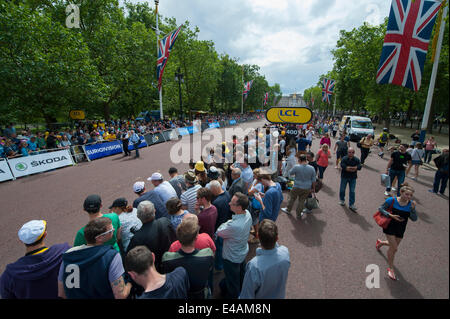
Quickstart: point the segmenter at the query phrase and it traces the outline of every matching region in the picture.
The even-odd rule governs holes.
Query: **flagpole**
[[[448,12],[448,6],[446,5],[443,10],[442,21],[440,28],[438,42],[437,46],[435,59],[433,65],[430,83],[427,98],[424,114],[421,127],[420,137],[419,141],[423,143],[425,139],[427,126],[430,114],[431,106],[433,98],[434,91],[436,78],[440,56],[445,28],[446,22],[445,20]]]
[[[157,57],[158,59],[159,47],[159,33],[160,35],[158,20],[158,8],[159,0],[154,0],[155,2],[156,23],[156,31],[155,31],[157,39],[156,43],[157,49]],[[162,94],[162,84],[161,87],[159,89],[159,94],[160,112],[160,118],[162,121],[164,117],[163,113]]]
[[[244,103],[243,91],[241,94],[241,114],[243,114],[243,101]],[[244,67],[242,64],[242,75],[241,73],[242,79],[242,87],[244,87]]]

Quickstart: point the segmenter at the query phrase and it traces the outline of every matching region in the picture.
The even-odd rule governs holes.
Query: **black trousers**
[[[129,140],[127,139],[123,140],[122,139],[123,144],[123,148],[125,156],[130,155],[130,151],[128,149]]]
[[[371,149],[367,148],[361,147],[361,164],[364,164],[365,160],[368,157],[369,151]]]

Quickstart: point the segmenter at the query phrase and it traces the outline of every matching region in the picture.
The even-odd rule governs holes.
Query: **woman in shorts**
[[[387,256],[389,268],[387,269],[389,278],[393,280],[397,280],[394,270],[394,258],[405,232],[408,220],[417,221],[417,215],[415,210],[416,202],[412,200],[414,189],[404,182],[400,190],[400,196],[388,198],[379,209],[380,212],[386,216],[392,218],[388,225],[382,232],[386,235],[387,241],[376,240],[376,249],[379,250],[383,246],[390,246],[387,252]],[[392,212],[387,211],[392,205]]]

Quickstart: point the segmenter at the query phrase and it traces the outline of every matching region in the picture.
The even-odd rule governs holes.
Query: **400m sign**
[[[306,124],[310,122],[313,116],[312,112],[309,108],[299,107],[301,108],[293,107],[274,107],[266,110],[266,119],[270,122],[276,124],[282,123],[297,124]]]

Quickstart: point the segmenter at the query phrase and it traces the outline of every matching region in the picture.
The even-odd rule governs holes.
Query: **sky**
[[[159,13],[164,17],[175,17],[178,25],[188,20],[191,27],[198,26],[200,30],[198,40],[213,40],[217,53],[226,54],[237,59],[239,64],[255,64],[260,66],[260,74],[264,75],[270,86],[279,83],[284,96],[294,93],[303,94],[304,90],[317,84],[320,76],[331,70],[333,66],[331,50],[335,48],[341,30],[349,31],[360,26],[365,22],[375,25],[381,24],[389,14],[391,0],[233,0],[159,0]],[[134,3],[148,2],[151,8],[155,7],[154,1],[128,0]]]

